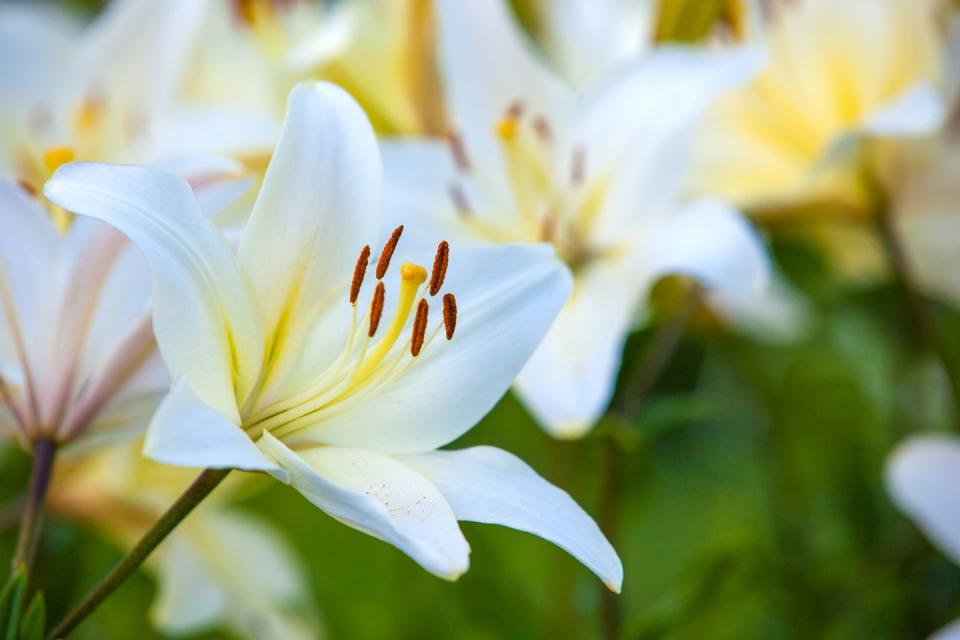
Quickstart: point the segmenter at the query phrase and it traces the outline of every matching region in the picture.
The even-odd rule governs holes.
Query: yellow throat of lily
[[[436,297],[442,289],[449,261],[449,245],[445,240],[439,244],[429,276],[425,267],[407,261],[399,269],[400,283],[393,314],[388,326],[381,332],[380,327],[387,298],[387,288],[383,281],[403,231],[402,225],[395,229],[381,251],[375,269],[376,284],[368,306],[361,311],[359,300],[371,255],[370,246],[363,246],[356,263],[349,290],[349,302],[352,307],[352,319],[342,352],[319,378],[306,389],[282,401],[251,411],[249,416],[242,416],[243,426],[253,438],[266,430],[279,439],[290,435],[307,426],[316,424],[323,414],[336,411],[338,407],[372,393],[405,373],[436,338],[442,326],[447,340],[453,339],[457,320],[457,303],[453,293],[445,293],[440,300],[443,321],[428,335],[427,330],[430,307],[428,297]],[[401,339],[412,315],[413,319],[407,339]]]

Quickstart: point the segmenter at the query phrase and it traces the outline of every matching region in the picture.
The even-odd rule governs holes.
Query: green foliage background
[[[813,330],[802,342],[776,347],[737,336],[697,318],[642,410],[626,421],[607,420],[584,442],[557,442],[544,435],[514,398],[508,397],[455,447],[489,443],[515,452],[597,515],[609,437],[618,442],[623,468],[617,545],[627,569],[621,603],[624,638],[922,638],[960,615],[960,570],[943,557],[892,506],[883,488],[883,465],[892,448],[908,433],[950,429],[940,370],[915,341],[898,290],[888,285],[860,289],[840,282],[811,246],[772,238],[778,263],[814,306]],[[454,585],[433,578],[392,547],[336,523],[287,487],[274,483],[241,506],[270,518],[289,538],[309,575],[315,607],[333,638],[598,638],[600,582],[565,553],[532,536],[501,528],[463,524],[473,550],[471,570]],[[45,588],[51,619],[58,619],[122,553],[90,530],[49,517],[40,553],[38,584]],[[81,639],[160,637],[143,622],[156,588],[142,573],[128,583],[75,633]],[[13,500],[26,481],[29,459],[9,449],[0,463],[2,499]],[[14,504],[0,510],[0,557],[11,557],[15,540]],[[630,339],[624,368],[626,376],[643,356],[657,325]],[[956,354],[960,354],[960,317],[941,308],[937,316]],[[670,305],[663,304],[658,319],[668,318]],[[226,637],[215,631],[196,638]]]

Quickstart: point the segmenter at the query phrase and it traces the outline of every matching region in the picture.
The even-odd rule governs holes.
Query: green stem
[[[663,323],[654,337],[641,364],[635,373],[624,380],[611,405],[609,412],[628,420],[636,415],[643,403],[654,389],[658,379],[676,351],[701,300],[702,289],[698,285],[693,285],[684,300],[669,318]],[[598,510],[598,523],[613,546],[618,546],[619,514],[624,473],[623,455],[614,433],[603,439],[602,464],[603,474],[600,485],[600,498]],[[600,621],[604,639],[614,640],[620,636],[622,625],[622,611],[620,598],[601,585],[600,604]]]
[[[12,571],[16,572],[23,566],[29,576],[39,537],[43,512],[54,464],[56,445],[53,440],[45,437],[39,439],[34,443],[33,462],[28,495],[23,508],[17,547],[12,562]]]
[[[960,370],[951,356],[949,348],[937,327],[931,306],[918,290],[914,281],[907,256],[896,230],[894,221],[887,201],[883,198],[877,207],[877,228],[891,269],[900,289],[913,324],[920,340],[927,349],[937,357],[947,378],[950,390],[950,398],[955,426],[960,424]]]
[[[132,574],[139,568],[151,553],[195,507],[215,489],[229,473],[230,469],[216,469],[208,468],[202,472],[177,500],[157,521],[125,556],[102,580],[48,635],[48,640],[54,640],[66,637],[74,629],[89,615]]]

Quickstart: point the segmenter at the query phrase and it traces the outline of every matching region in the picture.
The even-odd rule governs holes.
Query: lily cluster
[[[220,623],[247,637],[313,637],[318,617],[288,615],[289,603],[304,603],[305,583],[276,531],[228,504],[232,482],[177,526],[232,469],[274,478],[338,521],[393,545],[432,574],[453,581],[468,569],[470,549],[457,521],[497,524],[534,534],[563,548],[619,593],[624,569],[605,533],[573,499],[512,454],[494,447],[446,448],[480,422],[511,388],[548,435],[581,439],[611,410],[628,335],[656,321],[649,294],[665,275],[690,279],[693,302],[733,329],[767,340],[793,335],[803,324],[803,304],[772,267],[764,237],[795,221],[848,270],[862,276],[865,258],[842,243],[877,217],[911,256],[960,255],[938,229],[954,224],[956,209],[939,206],[952,181],[929,182],[929,165],[941,170],[950,151],[952,17],[945,3],[876,0],[722,3],[718,21],[697,44],[667,44],[654,2],[571,0],[527,3],[532,22],[525,31],[506,0],[346,0],[336,3],[204,0],[114,0],[87,26],[47,7],[3,7],[0,16],[0,430],[38,459],[16,564],[30,567],[51,474],[50,508],[103,529],[132,554],[53,634],[67,634],[167,537],[148,567],[162,583],[153,621],[174,633]],[[913,444],[895,457],[890,474],[894,495],[950,553],[958,554],[949,508],[933,501],[931,485],[949,485],[950,442]],[[956,303],[958,280],[920,261],[909,272],[910,284]],[[192,486],[182,468],[206,469]]]

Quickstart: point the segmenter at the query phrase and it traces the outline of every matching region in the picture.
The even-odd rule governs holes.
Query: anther
[[[99,99],[93,98],[88,98],[81,102],[74,115],[74,124],[75,128],[81,131],[88,131],[94,128],[101,118],[103,114],[103,104]]]
[[[585,165],[586,160],[585,153],[585,149],[581,146],[574,148],[571,169],[571,181],[574,186],[578,186],[584,182],[586,166]]]
[[[534,116],[533,123],[534,131],[543,143],[550,143],[553,137],[551,128],[549,123],[545,117],[541,115]]]
[[[452,130],[447,132],[445,136],[450,148],[456,167],[461,171],[466,171],[470,169],[470,164],[462,138],[459,134]]]
[[[519,121],[522,116],[525,108],[521,102],[517,101],[510,105],[505,114],[498,122],[496,128],[496,133],[501,140],[510,141],[514,139],[517,134]]]
[[[16,181],[17,185],[26,193],[30,196],[33,197],[37,195],[37,190],[33,187],[31,183],[22,178],[18,178]]]
[[[429,305],[425,299],[421,299],[418,306],[413,325],[413,331],[411,345],[411,354],[415,357],[419,355],[423,346],[428,319]]]
[[[389,264],[396,247],[404,228],[402,224],[394,230],[382,249],[378,262],[376,270],[376,275],[377,279],[382,279],[388,270]]]
[[[448,293],[443,296],[442,302],[443,320],[447,340],[451,340],[455,332],[457,317],[457,305],[455,296],[451,293]]]
[[[430,296],[435,296],[440,290],[443,284],[449,260],[449,246],[446,240],[440,242],[437,249],[432,268],[429,289]]]
[[[64,164],[71,162],[75,159],[75,153],[71,148],[63,146],[54,146],[45,151],[42,158],[44,165],[47,169],[51,173]]]
[[[464,217],[471,215],[473,212],[462,188],[458,184],[454,183],[449,186],[449,194],[458,214]]]
[[[361,251],[354,269],[350,290],[350,303],[355,304],[357,300],[365,275],[371,251],[369,245],[365,245]]]
[[[375,335],[381,319],[383,311],[385,298],[385,288],[382,282],[378,282],[371,302],[370,313],[368,336],[371,338]]]

